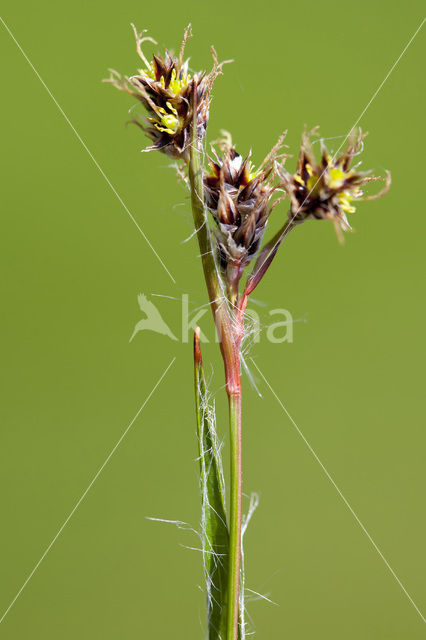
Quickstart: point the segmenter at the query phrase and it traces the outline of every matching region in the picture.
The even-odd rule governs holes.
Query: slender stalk
[[[215,323],[219,337],[221,351],[225,367],[226,386],[229,402],[230,439],[231,443],[230,476],[230,545],[228,571],[228,603],[226,640],[238,640],[239,603],[240,587],[241,555],[242,484],[241,431],[241,388],[239,355],[241,338],[239,330],[234,328],[216,268],[209,230],[204,199],[203,178],[200,157],[200,148],[197,135],[196,106],[196,96],[193,94],[193,105],[194,117],[192,129],[189,164],[188,168],[191,191],[191,200],[193,215],[201,256],[204,274]]]
[[[255,264],[253,271],[249,277],[246,286],[243,297],[248,297],[253,291],[262,279],[273,260],[282,242],[288,234],[296,225],[293,219],[289,219],[267,244],[263,248]]]
[[[229,410],[231,461],[230,472],[230,544],[228,574],[228,600],[227,631],[226,640],[238,640],[239,604],[241,565],[241,531],[242,509],[242,451],[241,392],[229,395]]]
[[[201,256],[202,264],[210,301],[215,312],[218,306],[218,300],[221,295],[221,289],[216,269],[212,248],[206,212],[204,204],[204,194],[202,168],[201,168],[199,144],[196,133],[196,123],[194,123],[188,170],[191,190],[191,201],[194,223],[197,235]]]
[[[228,394],[233,393],[235,386],[239,387],[239,380],[235,380],[235,373],[239,360],[239,356],[230,315],[227,306],[224,291],[217,272],[204,202],[204,194],[203,177],[200,158],[200,144],[197,136],[196,101],[194,95],[193,100],[194,118],[192,129],[189,164],[188,169],[191,191],[191,200],[194,223],[197,235],[201,255],[203,270],[213,315],[219,339],[225,370]]]

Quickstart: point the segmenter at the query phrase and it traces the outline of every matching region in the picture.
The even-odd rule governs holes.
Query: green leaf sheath
[[[214,409],[208,398],[200,348],[198,330],[194,338],[195,390],[195,400],[200,469],[200,484],[202,499],[202,511],[201,528],[203,555],[206,585],[208,616],[208,640],[224,640],[226,633],[229,534],[226,520],[225,501],[225,492],[218,440],[216,435]]]

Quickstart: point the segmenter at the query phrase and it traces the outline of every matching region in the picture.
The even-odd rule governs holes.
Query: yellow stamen
[[[138,71],[140,75],[148,77],[154,80],[155,80],[156,76],[155,75],[154,65],[152,62],[149,67],[145,69],[139,69]]]
[[[313,193],[315,195],[319,190],[321,186],[321,183],[320,176],[315,175],[311,175],[308,179],[306,184],[308,191]]]
[[[314,175],[314,173],[312,167],[309,163],[306,163],[305,167],[307,171],[309,176],[312,178]]]
[[[175,95],[178,95],[185,86],[190,82],[191,78],[191,74],[182,74],[182,77],[178,80],[176,70],[177,69],[173,68],[168,88],[169,91]],[[143,70],[141,69],[138,70],[139,74],[156,81],[156,77],[154,63],[151,63],[149,67]],[[159,82],[160,82],[162,88],[165,88],[165,80],[164,76],[160,76]]]
[[[349,177],[350,173],[344,171],[338,166],[333,166],[326,169],[325,176],[326,182],[329,187],[333,189],[337,189],[342,186],[345,180]]]
[[[191,78],[190,74],[182,74],[182,76],[179,80],[177,77],[176,70],[173,68],[170,81],[168,89],[176,95],[180,93],[183,88],[190,82]]]
[[[344,212],[349,213],[353,213],[356,211],[355,207],[350,204],[351,200],[352,202],[353,197],[348,191],[344,191],[339,194],[339,205]]]
[[[178,111],[174,108],[170,102],[167,102],[166,105],[169,111],[168,111],[162,107],[157,108],[157,112],[158,118],[147,118],[160,132],[164,132],[173,135],[178,131],[179,126]]]

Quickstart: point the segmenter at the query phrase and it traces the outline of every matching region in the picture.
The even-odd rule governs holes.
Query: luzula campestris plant
[[[180,172],[189,186],[194,221],[204,274],[225,368],[226,388],[229,401],[230,449],[230,508],[227,516],[225,505],[225,489],[215,427],[214,411],[206,389],[198,330],[194,337],[195,395],[201,478],[202,508],[202,541],[207,600],[207,636],[209,640],[244,640],[246,633],[244,622],[244,595],[241,591],[242,493],[241,438],[241,377],[240,364],[246,306],[250,295],[266,273],[284,239],[290,231],[309,219],[332,220],[340,239],[342,232],[351,229],[346,214],[353,214],[356,200],[378,198],[386,192],[390,184],[389,172],[383,190],[375,195],[364,195],[362,189],[367,182],[381,179],[350,166],[361,150],[365,135],[360,130],[348,136],[346,148],[337,158],[330,155],[321,141],[321,160],[316,159],[310,140],[317,130],[303,134],[296,171],[292,175],[284,166],[286,154],[282,153],[284,133],[258,169],[253,165],[249,154],[245,159],[235,150],[228,133],[218,144],[218,152],[213,149],[208,168],[202,165],[202,143],[206,133],[213,82],[223,71],[213,48],[213,67],[210,73],[192,73],[184,59],[185,44],[192,31],[187,27],[178,57],[166,52],[164,58],[156,54],[150,63],[142,51],[142,43],[153,39],[135,31],[137,52],[144,65],[134,76],[124,77],[112,70],[108,81],[140,102],[148,113],[133,120],[153,142],[146,150],[157,149],[181,162]],[[271,214],[287,196],[290,203],[288,214],[278,231],[268,242],[262,243]],[[241,281],[249,268],[245,284],[241,287]]]

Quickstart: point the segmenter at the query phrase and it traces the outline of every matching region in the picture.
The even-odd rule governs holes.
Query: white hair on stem
[[[259,495],[256,493],[251,493],[249,507],[247,513],[242,517],[241,536],[241,571],[240,594],[240,626],[241,640],[245,640],[248,634],[246,627],[247,626],[246,619],[246,607],[245,584],[245,566],[244,562],[245,558],[244,553],[244,537],[247,530],[248,526],[259,503]]]
[[[219,553],[214,547],[213,541],[209,539],[209,530],[207,522],[207,513],[213,512],[226,529],[226,522],[209,501],[208,482],[213,462],[217,467],[217,474],[221,492],[224,500],[225,490],[225,484],[221,452],[224,443],[218,440],[216,428],[215,405],[211,394],[208,390],[205,380],[202,387],[200,383],[197,390],[200,401],[201,413],[199,441],[200,454],[198,459],[200,463],[200,489],[202,502],[201,519],[201,532],[200,536],[202,545],[201,551],[203,555],[203,566],[205,582],[205,589],[209,614],[214,605],[219,605],[214,592],[217,588],[214,583],[213,575],[217,566],[223,566],[223,557],[228,555]],[[211,444],[211,449],[205,449],[205,436],[204,429],[208,423],[209,437]]]

